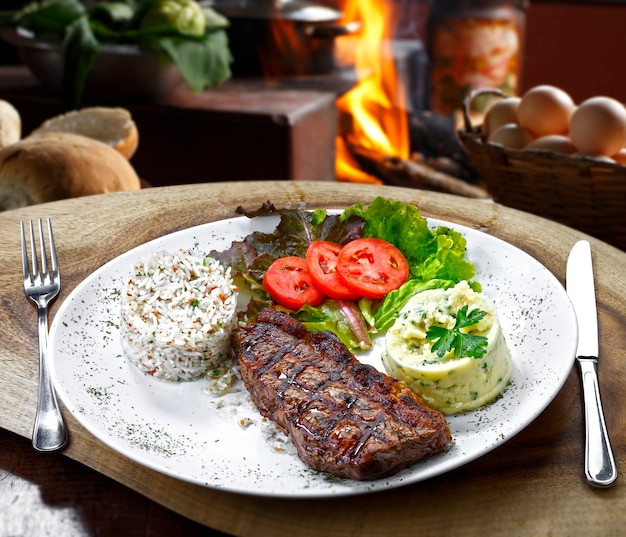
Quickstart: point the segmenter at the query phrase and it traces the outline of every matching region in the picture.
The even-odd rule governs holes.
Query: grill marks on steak
[[[419,460],[445,450],[450,442],[450,433],[444,415],[427,407],[419,397],[404,384],[358,361],[333,333],[324,331],[312,334],[300,323],[286,314],[268,309],[259,314],[257,323],[237,329],[234,340],[244,382],[255,404],[263,415],[272,420],[292,438],[300,458],[312,468],[338,476],[364,480],[389,476]]]

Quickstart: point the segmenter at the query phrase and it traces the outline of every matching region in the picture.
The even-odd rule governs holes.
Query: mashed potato
[[[495,306],[485,294],[474,292],[464,280],[451,289],[437,289],[425,291],[412,297],[401,311],[396,321],[386,334],[386,349],[382,357],[384,366],[390,375],[404,382],[420,395],[428,405],[449,415],[475,409],[495,399],[509,383],[512,367],[510,354],[501,330]],[[441,358],[431,350],[433,342],[425,338],[428,328],[434,325],[452,329],[455,325],[457,311],[468,304],[468,313],[477,308],[487,313],[477,324],[462,330],[467,333],[487,337],[487,352],[480,358],[458,357],[447,351]]]

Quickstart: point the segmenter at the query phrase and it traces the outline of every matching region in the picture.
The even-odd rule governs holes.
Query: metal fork
[[[47,224],[50,247],[51,272],[48,271],[48,266],[42,219],[38,220],[39,239],[41,254],[41,272],[37,259],[33,222],[30,220],[30,241],[32,257],[32,276],[29,272],[28,255],[24,227],[24,222],[20,223],[21,233],[22,259],[25,295],[36,304],[38,313],[39,359],[40,370],[37,412],[33,431],[32,444],[36,450],[47,452],[61,450],[65,445],[68,438],[67,432],[50,377],[47,355],[48,339],[48,306],[56,297],[60,290],[60,275],[58,267],[56,251],[50,218],[47,218]]]

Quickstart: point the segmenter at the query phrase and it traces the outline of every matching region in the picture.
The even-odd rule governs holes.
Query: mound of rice
[[[122,346],[128,359],[146,373],[162,379],[173,381],[186,381],[199,379],[210,371],[228,367],[232,359],[230,336],[236,322],[237,288],[233,283],[230,273],[214,258],[197,256],[187,251],[181,250],[174,255],[161,251],[138,263],[122,294],[120,327]]]

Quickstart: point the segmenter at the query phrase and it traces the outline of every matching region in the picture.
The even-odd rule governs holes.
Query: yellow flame
[[[378,0],[346,0],[343,10],[345,20],[360,20],[362,28],[354,43],[354,65],[358,81],[355,87],[337,100],[337,104],[340,116],[350,118],[348,126],[342,129],[337,139],[336,175],[338,180],[363,182],[365,175],[350,156],[347,143],[374,150],[388,156],[407,158],[410,150],[406,112],[404,104],[396,101],[403,93],[398,90],[399,84],[390,47],[391,34],[394,24],[391,10],[387,7],[389,3]],[[368,182],[381,182],[376,180]]]

